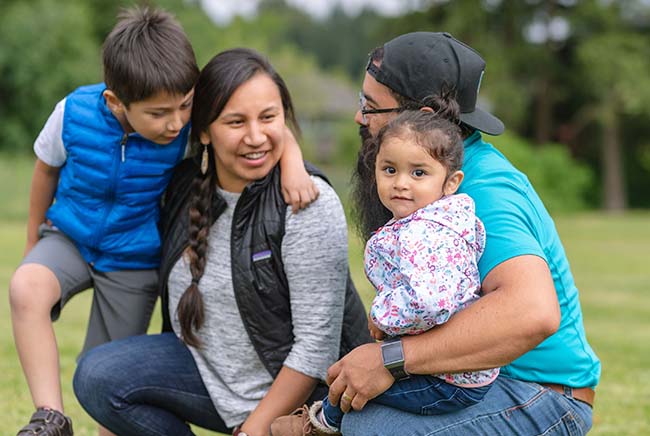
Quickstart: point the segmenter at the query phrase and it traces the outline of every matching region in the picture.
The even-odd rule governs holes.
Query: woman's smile
[[[259,166],[263,165],[268,155],[268,151],[255,151],[257,152],[252,152],[241,155],[246,161],[246,163],[252,166]]]
[[[284,129],[286,129],[282,100],[278,87],[271,77],[263,73],[258,73],[239,86],[233,93],[219,115],[201,135],[201,141],[205,144],[210,143],[214,145],[216,167],[219,186],[228,192],[242,192],[246,185],[267,175],[278,162],[284,148]]]

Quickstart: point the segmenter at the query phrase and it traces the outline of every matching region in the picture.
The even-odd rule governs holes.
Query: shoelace
[[[302,433],[306,435],[310,435],[314,431],[314,427],[311,425],[311,421],[309,418],[309,407],[306,406],[308,405],[304,405],[300,410],[302,418]]]
[[[303,421],[302,425],[303,429],[303,435],[311,435],[313,431],[313,427],[309,417],[309,407],[306,405],[304,405],[300,408],[295,410],[291,415],[296,415],[301,417]]]

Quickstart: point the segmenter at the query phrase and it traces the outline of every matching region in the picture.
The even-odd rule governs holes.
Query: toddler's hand
[[[384,339],[386,335],[383,331],[378,328],[374,323],[369,313],[368,318],[368,327],[370,334],[376,341],[380,341]]]

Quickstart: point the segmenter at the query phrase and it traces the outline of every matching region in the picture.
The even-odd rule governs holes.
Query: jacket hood
[[[477,253],[477,258],[481,256],[484,250],[486,238],[485,228],[482,223],[475,214],[475,204],[471,197],[465,194],[457,194],[444,197],[416,211],[412,214],[396,222],[395,224],[405,224],[414,220],[426,220],[431,221],[448,228],[457,234],[466,241],[469,245],[474,247]]]

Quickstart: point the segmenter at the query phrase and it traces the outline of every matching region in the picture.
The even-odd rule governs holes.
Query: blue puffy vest
[[[61,168],[55,201],[46,214],[53,224],[74,241],[84,259],[99,271],[107,271],[157,268],[160,260],[160,239],[157,226],[159,219],[159,201],[170,180],[174,166],[182,159],[188,138],[189,126],[185,126],[178,137],[170,144],[160,145],[146,139],[137,133],[125,134],[119,122],[107,107],[102,93],[106,88],[103,83],[78,88],[66,98],[62,137],[67,155],[66,162]]]

